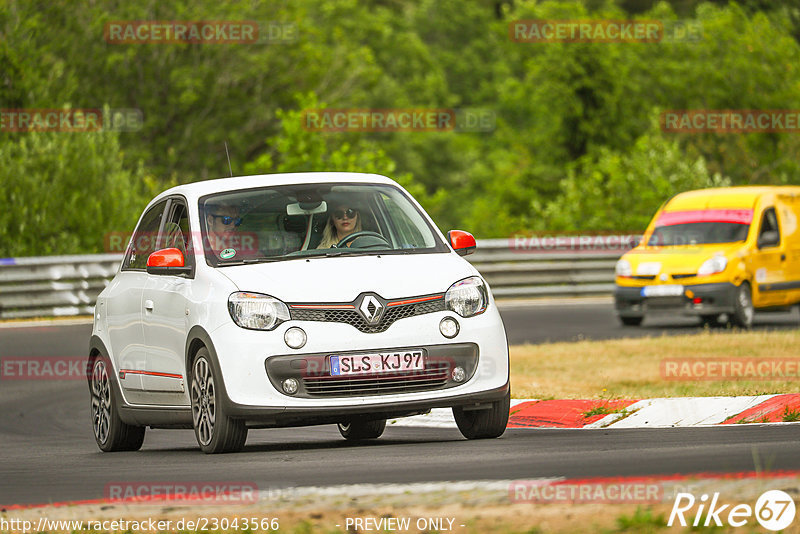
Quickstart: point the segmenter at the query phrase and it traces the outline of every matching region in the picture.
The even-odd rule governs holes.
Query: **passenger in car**
[[[208,240],[207,244],[217,257],[224,259],[232,257],[231,252],[235,255],[242,247],[242,242],[238,235],[238,228],[242,221],[238,207],[231,204],[206,205],[206,221],[208,232]]]
[[[361,216],[358,209],[349,206],[345,204],[337,204],[330,210],[328,220],[323,231],[322,239],[317,249],[330,248],[352,233],[362,231],[362,227]]]

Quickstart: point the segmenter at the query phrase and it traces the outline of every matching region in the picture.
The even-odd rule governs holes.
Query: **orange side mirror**
[[[459,230],[450,230],[447,235],[451,245],[457,254],[464,256],[473,253],[476,248],[476,241],[472,234]]]
[[[156,251],[149,255],[147,262],[147,273],[157,275],[168,275],[191,274],[192,269],[185,266],[185,259],[183,253],[177,248],[167,248]]]

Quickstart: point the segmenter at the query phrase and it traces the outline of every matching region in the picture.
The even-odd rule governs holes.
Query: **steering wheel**
[[[379,233],[371,231],[358,231],[346,236],[336,244],[336,248],[342,248],[346,247],[348,243],[352,243],[357,239],[361,237],[373,237],[378,239],[391,248],[391,245],[387,239]],[[374,243],[369,245],[355,248],[372,248],[376,245],[382,245],[379,243]]]

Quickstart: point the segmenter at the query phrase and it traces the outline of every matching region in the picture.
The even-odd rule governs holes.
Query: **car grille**
[[[442,388],[447,383],[449,366],[446,362],[437,362],[427,369],[410,373],[401,373],[377,377],[371,376],[355,376],[343,378],[337,376],[303,377],[303,384],[307,394],[312,396],[321,397],[329,396],[337,397],[374,395],[415,392]]]
[[[299,309],[290,307],[291,317],[296,320],[326,322],[346,323],[365,333],[379,333],[385,331],[396,321],[406,318],[445,310],[444,298],[440,298],[427,302],[388,306],[379,323],[369,325],[357,310],[353,309],[322,308],[310,309]]]
[[[278,355],[266,358],[265,365],[268,379],[277,391],[282,392],[282,381],[291,378],[297,380],[299,387],[294,396],[300,398],[336,397],[340,398],[398,394],[447,389],[464,384],[472,378],[477,368],[478,360],[478,346],[472,342],[418,347],[400,347],[350,353],[354,355],[375,352],[397,352],[411,349],[424,351],[425,369],[391,373],[352,375],[331,375],[330,364],[331,352],[308,354]],[[464,381],[456,382],[452,376],[452,370],[460,366],[465,372]]]
[[[672,277],[674,279],[682,279],[694,277],[697,275],[694,273],[690,273],[688,274],[673,274]]]

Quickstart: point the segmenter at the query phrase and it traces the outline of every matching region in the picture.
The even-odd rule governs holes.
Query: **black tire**
[[[463,436],[468,439],[479,439],[496,438],[500,436],[504,433],[508,423],[510,407],[510,390],[509,393],[502,399],[493,403],[491,409],[475,410],[466,410],[462,407],[453,407],[453,414],[458,427]]]
[[[745,281],[735,290],[734,305],[734,311],[731,318],[732,325],[747,329],[752,326],[754,313],[754,309],[752,301],[752,292],[750,284]]]
[[[92,361],[91,373],[89,383],[91,412],[93,432],[98,447],[105,452],[128,451],[135,451],[140,449],[144,440],[146,428],[141,426],[135,426],[124,423],[119,417],[117,403],[117,396],[115,388],[108,373],[109,363],[105,358],[99,356]]]
[[[642,316],[620,316],[619,318],[624,326],[640,326],[643,321],[644,317]]]
[[[340,433],[347,441],[356,441],[372,439],[378,439],[383,433],[386,426],[386,419],[381,419],[377,420],[367,421],[356,420],[345,423],[341,423],[337,424]]]
[[[218,384],[221,384],[221,379],[206,348],[202,347],[198,351],[193,360],[190,393],[193,425],[197,442],[204,453],[210,454],[236,452],[242,450],[246,441],[248,430],[243,421],[230,418],[225,413]]]

